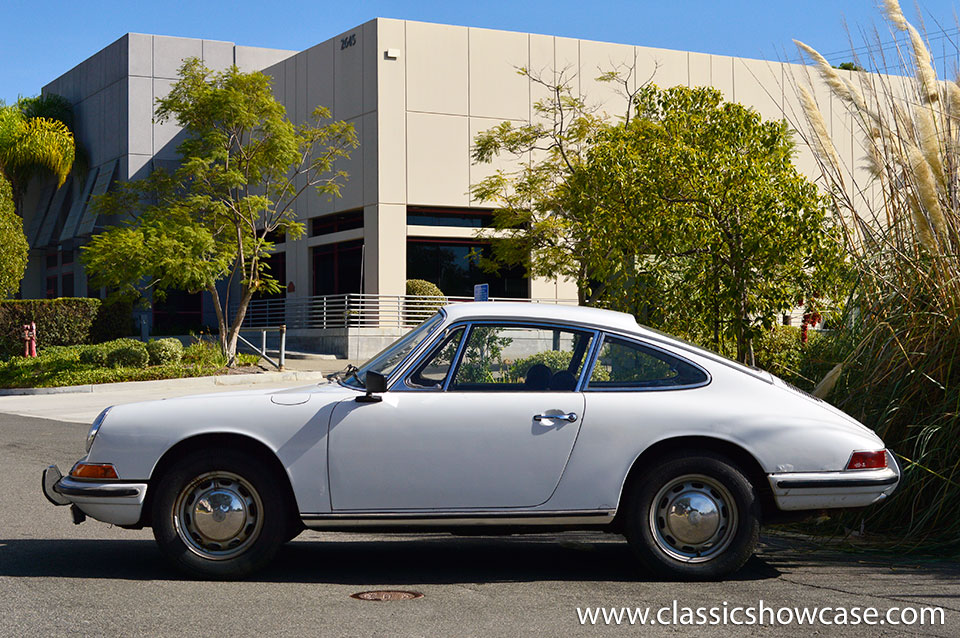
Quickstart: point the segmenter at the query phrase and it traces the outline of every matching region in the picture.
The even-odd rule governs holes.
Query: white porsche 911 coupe
[[[624,534],[644,567],[659,576],[684,579],[716,579],[739,569],[753,552],[761,523],[775,521],[790,512],[868,506],[894,491],[901,475],[893,455],[872,431],[837,409],[773,377],[638,325],[630,315],[580,307],[488,302],[449,305],[359,368],[350,368],[329,383],[286,389],[213,394],[116,406],[102,411],[90,428],[86,454],[64,477],[54,465],[44,470],[43,492],[52,503],[71,506],[75,523],[88,516],[126,528],[150,526],[163,553],[191,575],[226,579],[244,577],[267,564],[281,546],[304,529],[401,531],[424,530],[482,534],[593,528]]]

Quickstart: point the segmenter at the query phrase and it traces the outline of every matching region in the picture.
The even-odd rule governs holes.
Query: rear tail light
[[[878,451],[868,451],[854,452],[851,457],[846,469],[851,470],[874,469],[881,469],[887,467],[887,457],[885,449]]]
[[[117,479],[118,475],[113,464],[91,464],[78,462],[71,470],[70,475],[75,478],[96,479]]]

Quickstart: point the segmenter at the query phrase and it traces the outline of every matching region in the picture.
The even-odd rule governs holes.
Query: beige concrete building
[[[243,70],[260,69],[273,77],[275,92],[294,122],[304,121],[318,104],[331,108],[334,117],[354,123],[361,145],[342,166],[351,176],[339,199],[331,201],[312,194],[302,199],[297,212],[309,231],[303,239],[278,244],[273,271],[288,284],[282,307],[303,307],[322,296],[356,293],[402,296],[407,278],[431,279],[450,295],[470,295],[473,283],[490,282],[491,295],[559,300],[577,298],[575,286],[567,281],[527,281],[518,270],[493,280],[464,259],[471,249],[485,250],[476,230],[489,224],[491,204],[470,199],[470,187],[495,169],[512,166],[506,157],[491,165],[475,165],[470,160],[473,136],[503,121],[530,122],[538,86],[516,72],[519,66],[548,73],[563,68],[575,74],[574,89],[613,118],[623,113],[626,104],[611,85],[594,80],[603,72],[618,67],[634,67],[633,82],[653,81],[659,85],[714,85],[729,99],[754,107],[766,118],[793,118],[796,104],[790,78],[805,68],[773,62],[533,34],[376,18],[300,52],[259,49],[221,42],[130,33],[46,86],[42,91],[66,96],[76,105],[78,138],[91,155],[90,172],[55,192],[50,185],[35,184],[28,201],[26,224],[33,251],[23,296],[85,295],[89,293],[75,250],[102,224],[86,211],[90,193],[104,192],[115,181],[141,177],[152,167],[177,160],[176,147],[182,133],[173,126],[152,123],[153,102],[168,91],[184,58],[197,56],[214,69],[236,64]],[[202,298],[183,295],[157,308],[152,317],[155,332],[177,332],[185,318],[211,324],[212,310]],[[844,115],[823,89],[817,95],[839,149],[842,159],[853,168],[860,158]],[[802,171],[817,175],[810,151],[801,145],[797,161]],[[287,311],[280,315],[290,325],[298,324]]]

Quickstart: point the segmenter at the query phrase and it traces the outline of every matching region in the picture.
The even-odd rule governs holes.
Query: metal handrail
[[[245,325],[241,327],[239,332],[248,332],[255,331],[261,333],[261,346],[259,349],[252,343],[238,333],[237,335],[238,339],[256,352],[263,358],[279,370],[283,371],[285,364],[286,332],[287,325],[271,326],[247,326]],[[267,332],[279,331],[280,335],[280,341],[278,353],[278,361],[275,361],[267,355]]]
[[[405,328],[416,325],[430,317],[445,304],[473,301],[470,297],[425,296],[403,295],[384,295],[364,293],[254,300],[249,303],[243,324],[245,329],[264,328],[282,324],[289,328],[332,329],[355,328]],[[496,298],[490,301],[505,301],[570,305],[577,305],[577,300]]]

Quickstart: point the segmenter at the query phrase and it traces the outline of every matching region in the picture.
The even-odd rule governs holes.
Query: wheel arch
[[[270,470],[278,479],[286,498],[286,505],[292,524],[300,524],[299,509],[289,475],[274,451],[261,441],[243,434],[224,432],[198,434],[182,439],[165,451],[153,467],[141,512],[141,518],[137,526],[144,527],[152,526],[151,516],[153,496],[156,490],[150,488],[156,485],[164,474],[185,456],[196,451],[223,448],[228,448],[243,451],[252,455],[263,461]]]
[[[709,436],[685,435],[660,440],[647,448],[634,460],[622,485],[618,503],[617,513],[611,525],[617,529],[623,529],[624,500],[642,476],[653,460],[678,451],[690,452],[701,451],[713,452],[727,457],[736,464],[757,491],[760,501],[761,521],[774,520],[779,511],[770,488],[766,473],[759,461],[747,450],[734,442]]]

